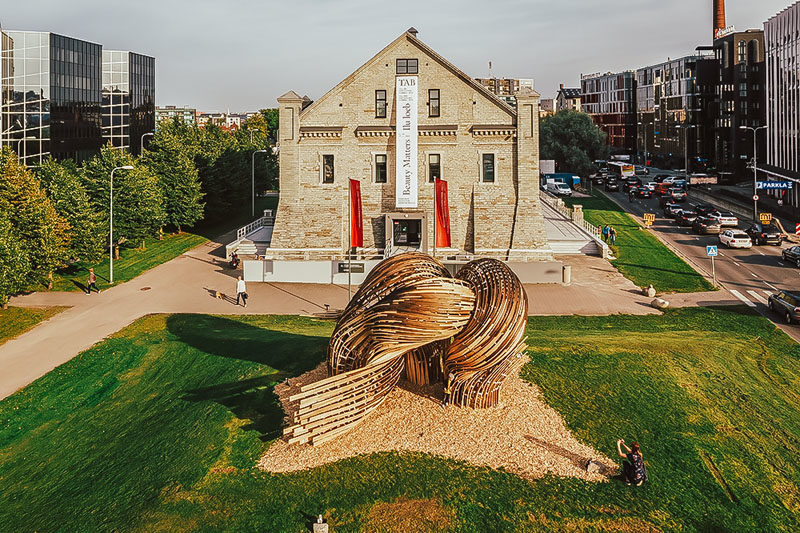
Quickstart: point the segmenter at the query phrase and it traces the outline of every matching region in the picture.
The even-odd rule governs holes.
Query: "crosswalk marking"
[[[761,291],[768,297],[772,295],[774,293],[764,290]]]
[[[751,301],[742,295],[739,291],[735,290],[730,290],[730,291],[736,298],[740,300],[747,305],[754,308],[756,307],[756,304],[755,304]]]
[[[757,300],[761,303],[765,305],[768,303],[766,299],[755,291],[751,290],[747,290],[747,293],[754,297]]]

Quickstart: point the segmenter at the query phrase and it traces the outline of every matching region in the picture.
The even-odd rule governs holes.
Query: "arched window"
[[[738,46],[737,63],[744,63],[746,60],[746,44],[744,40],[742,40],[738,42]]]
[[[748,64],[753,64],[758,62],[758,57],[759,53],[758,46],[758,42],[755,38],[749,41],[747,48],[747,60]]]

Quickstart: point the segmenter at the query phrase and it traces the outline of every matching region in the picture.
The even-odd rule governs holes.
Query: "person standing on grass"
[[[607,241],[609,237],[609,233],[610,229],[608,224],[607,224],[603,226],[602,231],[602,238],[605,243]]]
[[[616,231],[613,227],[613,226],[609,228],[609,232],[608,241],[610,245],[614,245],[615,244],[616,236]]]
[[[246,292],[246,286],[245,282],[242,278],[242,276],[237,276],[237,280],[236,291],[237,292],[236,305],[240,305],[240,298],[245,308],[247,307],[247,300],[248,296]]]
[[[87,295],[91,294],[93,288],[99,295],[100,291],[96,284],[96,276],[93,268],[90,268],[87,283]]]
[[[618,455],[624,459],[623,464],[623,476],[626,484],[640,486],[643,482],[647,480],[647,475],[639,445],[637,442],[633,442],[630,448],[626,446],[623,439],[618,439],[617,443]],[[623,446],[627,453],[623,453],[622,448]]]

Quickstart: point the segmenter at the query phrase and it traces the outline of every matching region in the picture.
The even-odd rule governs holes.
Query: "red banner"
[[[436,247],[449,248],[451,243],[449,213],[448,196],[447,182],[437,178],[435,182],[436,221]]]
[[[363,222],[361,196],[360,185],[360,181],[354,179],[350,179],[350,231],[351,247],[363,247]]]

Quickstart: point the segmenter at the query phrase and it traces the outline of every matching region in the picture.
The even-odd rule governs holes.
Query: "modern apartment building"
[[[183,122],[188,125],[195,124],[197,111],[195,108],[171,106],[158,107],[155,108],[155,116],[156,128],[163,120],[171,120],[177,117]]]
[[[16,151],[24,163],[32,166],[48,156],[58,158],[71,158],[81,162],[98,152],[102,143],[101,128],[101,87],[102,45],[47,32],[6,31],[2,39],[2,102],[0,106],[0,142]]]
[[[516,100],[514,96],[520,89],[525,88],[533,90],[533,79],[499,78],[490,77],[492,78],[476,78],[475,80],[512,107],[516,107]]]
[[[673,59],[636,70],[636,102],[637,122],[641,130],[639,140],[647,143],[647,150],[654,165],[664,167],[683,167],[687,158],[690,171],[705,170],[707,159],[713,145],[714,130],[707,114],[714,112],[714,89],[717,75],[716,61],[712,52],[707,50],[698,50],[696,54]]]
[[[766,132],[759,132],[760,135],[766,135],[766,165],[762,166],[759,160],[759,166],[778,179],[795,181],[793,190],[781,193],[786,204],[796,207],[800,206],[800,164],[798,160],[800,153],[800,80],[800,2],[796,2],[764,23],[764,40],[766,48],[766,103],[767,107]]]
[[[635,97],[636,93],[636,81],[635,72],[631,71],[617,73],[595,74],[581,76],[581,104],[582,110],[590,115],[595,123],[607,136],[607,142],[613,154],[635,154],[637,150],[637,121]]]
[[[128,150],[136,156],[140,153],[143,134],[155,132],[155,58],[128,51],[103,50],[102,90],[102,133],[104,142],[109,142],[116,148]]]
[[[718,112],[714,120],[715,138],[713,158],[718,173],[723,181],[740,180],[745,177],[749,171],[746,164],[753,159],[753,132],[740,130],[740,126],[757,128],[764,125],[766,120],[766,110],[765,93],[766,73],[764,43],[764,32],[760,30],[748,30],[743,32],[733,32],[716,39],[713,46],[718,67],[718,79],[715,87]],[[763,131],[759,131],[757,138],[757,149],[763,160],[765,152],[766,137]]]

